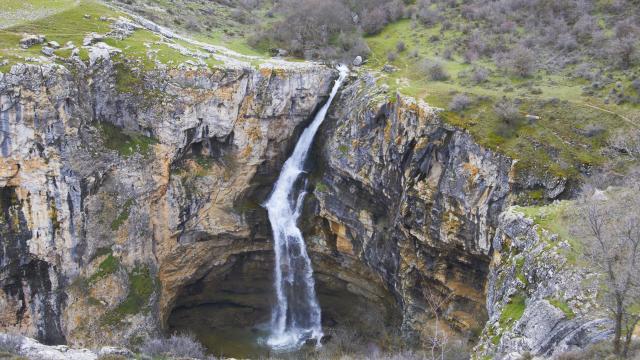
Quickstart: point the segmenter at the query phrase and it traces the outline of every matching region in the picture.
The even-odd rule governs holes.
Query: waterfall
[[[342,65],[338,67],[340,75],[334,85],[329,98],[316,115],[312,123],[305,129],[297,143],[293,153],[286,161],[269,198],[265,204],[272,229],[275,255],[274,276],[274,285],[277,301],[272,311],[271,326],[271,333],[266,343],[274,349],[294,349],[300,347],[307,339],[314,339],[318,343],[323,335],[321,324],[321,313],[316,294],[312,266],[301,231],[296,225],[306,193],[304,188],[296,194],[296,182],[304,171],[303,166],[317,130],[324,120],[328,110],[338,90],[348,73],[347,67]]]

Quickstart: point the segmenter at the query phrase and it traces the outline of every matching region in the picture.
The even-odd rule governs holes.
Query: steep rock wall
[[[316,229],[315,242],[331,249],[344,258],[356,258],[373,268],[396,298],[402,312],[402,326],[404,333],[417,340],[429,335],[431,316],[428,297],[448,299],[440,312],[455,330],[464,331],[482,328],[484,319],[484,288],[490,257],[491,243],[497,224],[497,216],[508,202],[511,159],[479,147],[467,133],[447,125],[439,119],[436,109],[401,96],[390,97],[375,86],[375,80],[365,75],[344,89],[316,146],[317,170],[313,175],[314,197],[309,200],[308,207],[315,217],[307,227]]]
[[[327,96],[336,71],[316,64],[292,64],[282,67],[266,64],[257,69],[247,67],[163,69],[136,73],[136,65],[107,57],[89,66],[79,61],[60,65],[15,65],[8,74],[0,74],[0,209],[0,233],[3,239],[0,248],[0,327],[5,331],[17,331],[49,343],[93,344],[98,343],[120,343],[161,328],[181,288],[203,276],[214,266],[224,264],[232,254],[271,249],[264,231],[257,231],[251,214],[238,209],[243,200],[265,190],[263,185],[275,178],[297,132]]]

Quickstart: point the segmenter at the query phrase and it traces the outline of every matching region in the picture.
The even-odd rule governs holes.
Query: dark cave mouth
[[[272,278],[273,268],[273,254],[266,250],[233,256],[227,264],[213,269],[205,276],[181,291],[167,321],[167,332],[191,332],[207,349],[211,355],[241,358],[259,358],[274,355],[264,342],[269,333],[269,325],[274,298]],[[374,343],[399,327],[397,322],[400,317],[393,297],[379,284],[372,284],[370,275],[352,271],[353,263],[341,267],[339,260],[325,254],[312,254],[314,265],[317,292],[322,312],[322,322],[327,341],[348,335],[356,339],[364,339]]]

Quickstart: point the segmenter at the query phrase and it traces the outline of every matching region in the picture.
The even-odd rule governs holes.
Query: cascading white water
[[[285,350],[299,348],[307,339],[314,339],[318,343],[323,335],[321,324],[321,312],[316,295],[312,266],[301,231],[296,225],[306,193],[303,188],[296,194],[296,182],[303,172],[303,166],[317,130],[324,120],[328,110],[338,90],[348,73],[347,67],[342,65],[338,67],[340,75],[334,85],[329,98],[316,115],[313,121],[303,132],[295,147],[293,154],[287,159],[271,194],[265,205],[273,231],[275,257],[274,276],[274,284],[277,302],[272,310],[271,331],[267,343],[272,349]]]

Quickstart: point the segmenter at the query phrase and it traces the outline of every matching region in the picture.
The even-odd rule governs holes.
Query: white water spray
[[[305,129],[297,143],[293,153],[287,160],[284,165],[270,197],[265,204],[273,232],[275,257],[274,276],[274,284],[277,302],[272,311],[271,326],[271,333],[266,343],[275,350],[285,350],[298,348],[309,339],[314,339],[318,344],[323,335],[321,324],[321,313],[316,294],[312,266],[301,231],[296,225],[306,193],[303,189],[296,195],[296,182],[303,172],[303,166],[317,130],[324,120],[328,110],[338,90],[348,73],[347,67],[342,65],[338,67],[340,75],[334,85],[329,98],[316,115],[312,123]]]

